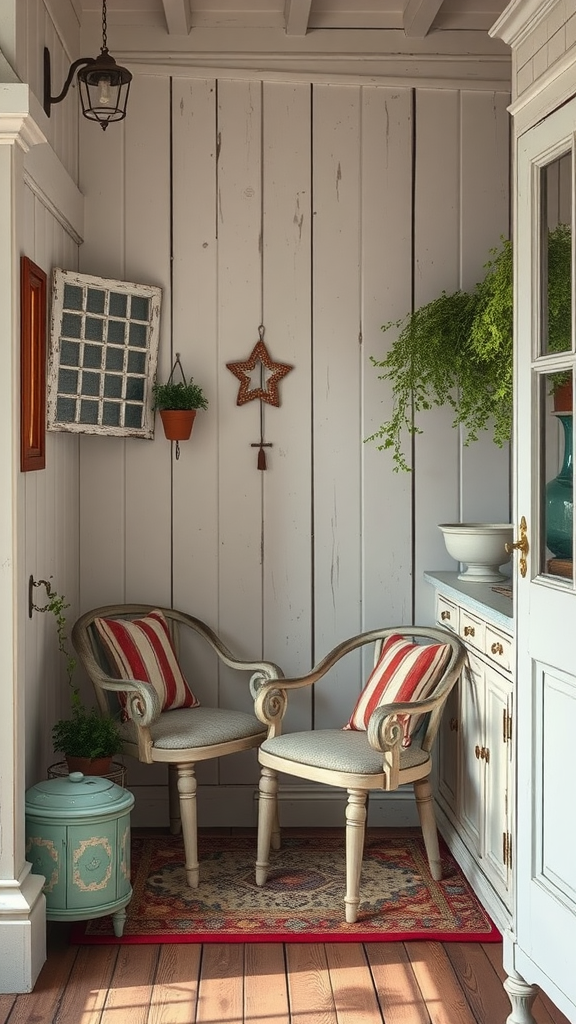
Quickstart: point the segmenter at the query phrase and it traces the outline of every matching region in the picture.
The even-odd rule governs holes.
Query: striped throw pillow
[[[393,634],[386,638],[379,659],[360,696],[345,729],[354,730],[366,730],[372,712],[380,705],[423,699],[430,695],[441,678],[450,660],[451,648],[450,644],[417,644],[409,642],[399,634]],[[398,715],[404,731],[402,745],[407,748],[423,716]]]
[[[184,707],[196,707],[200,703],[190,689],[180,669],[171,639],[167,622],[161,610],[154,610],[142,618],[133,620],[96,618],[94,624],[112,670],[119,679],[131,679],[151,683],[158,692],[163,710],[171,710]],[[125,718],[126,694],[118,694]]]

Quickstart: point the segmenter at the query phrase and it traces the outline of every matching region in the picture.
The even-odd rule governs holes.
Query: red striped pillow
[[[160,610],[154,610],[139,620],[95,618],[94,624],[111,666],[119,679],[132,679],[151,683],[158,692],[163,710],[198,706],[199,702],[190,689],[179,667],[166,619]],[[126,694],[119,694],[120,704],[125,712]]]
[[[372,713],[379,705],[423,699],[431,694],[449,662],[452,648],[449,644],[413,644],[396,633],[386,638],[379,659],[360,696],[345,729],[354,730],[366,730]],[[413,716],[399,715],[399,720],[402,724],[404,733],[402,744],[405,748],[410,745],[412,736],[423,716]]]

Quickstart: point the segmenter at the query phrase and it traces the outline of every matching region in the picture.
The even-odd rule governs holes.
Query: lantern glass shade
[[[110,122],[122,120],[126,115],[126,108],[132,75],[128,70],[118,65],[106,49],[102,49],[101,55],[78,70],[77,77],[83,115],[89,119],[98,121],[104,130]]]

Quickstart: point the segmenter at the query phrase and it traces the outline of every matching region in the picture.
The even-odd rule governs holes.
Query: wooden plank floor
[[[51,923],[48,928],[48,958],[32,994],[0,996],[0,1024],[235,1024],[504,1024],[511,1009],[502,985],[502,952],[500,944],[421,942],[394,943],[270,944],[152,944],[113,946],[75,946],[68,943],[69,925]],[[534,1014],[538,1024],[569,1024],[565,1017],[541,994],[535,1002]]]

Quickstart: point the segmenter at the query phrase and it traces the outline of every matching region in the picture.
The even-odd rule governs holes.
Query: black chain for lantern
[[[107,23],[106,4],[106,0],[103,0],[102,11],[102,40],[103,38],[102,49],[107,51]]]

